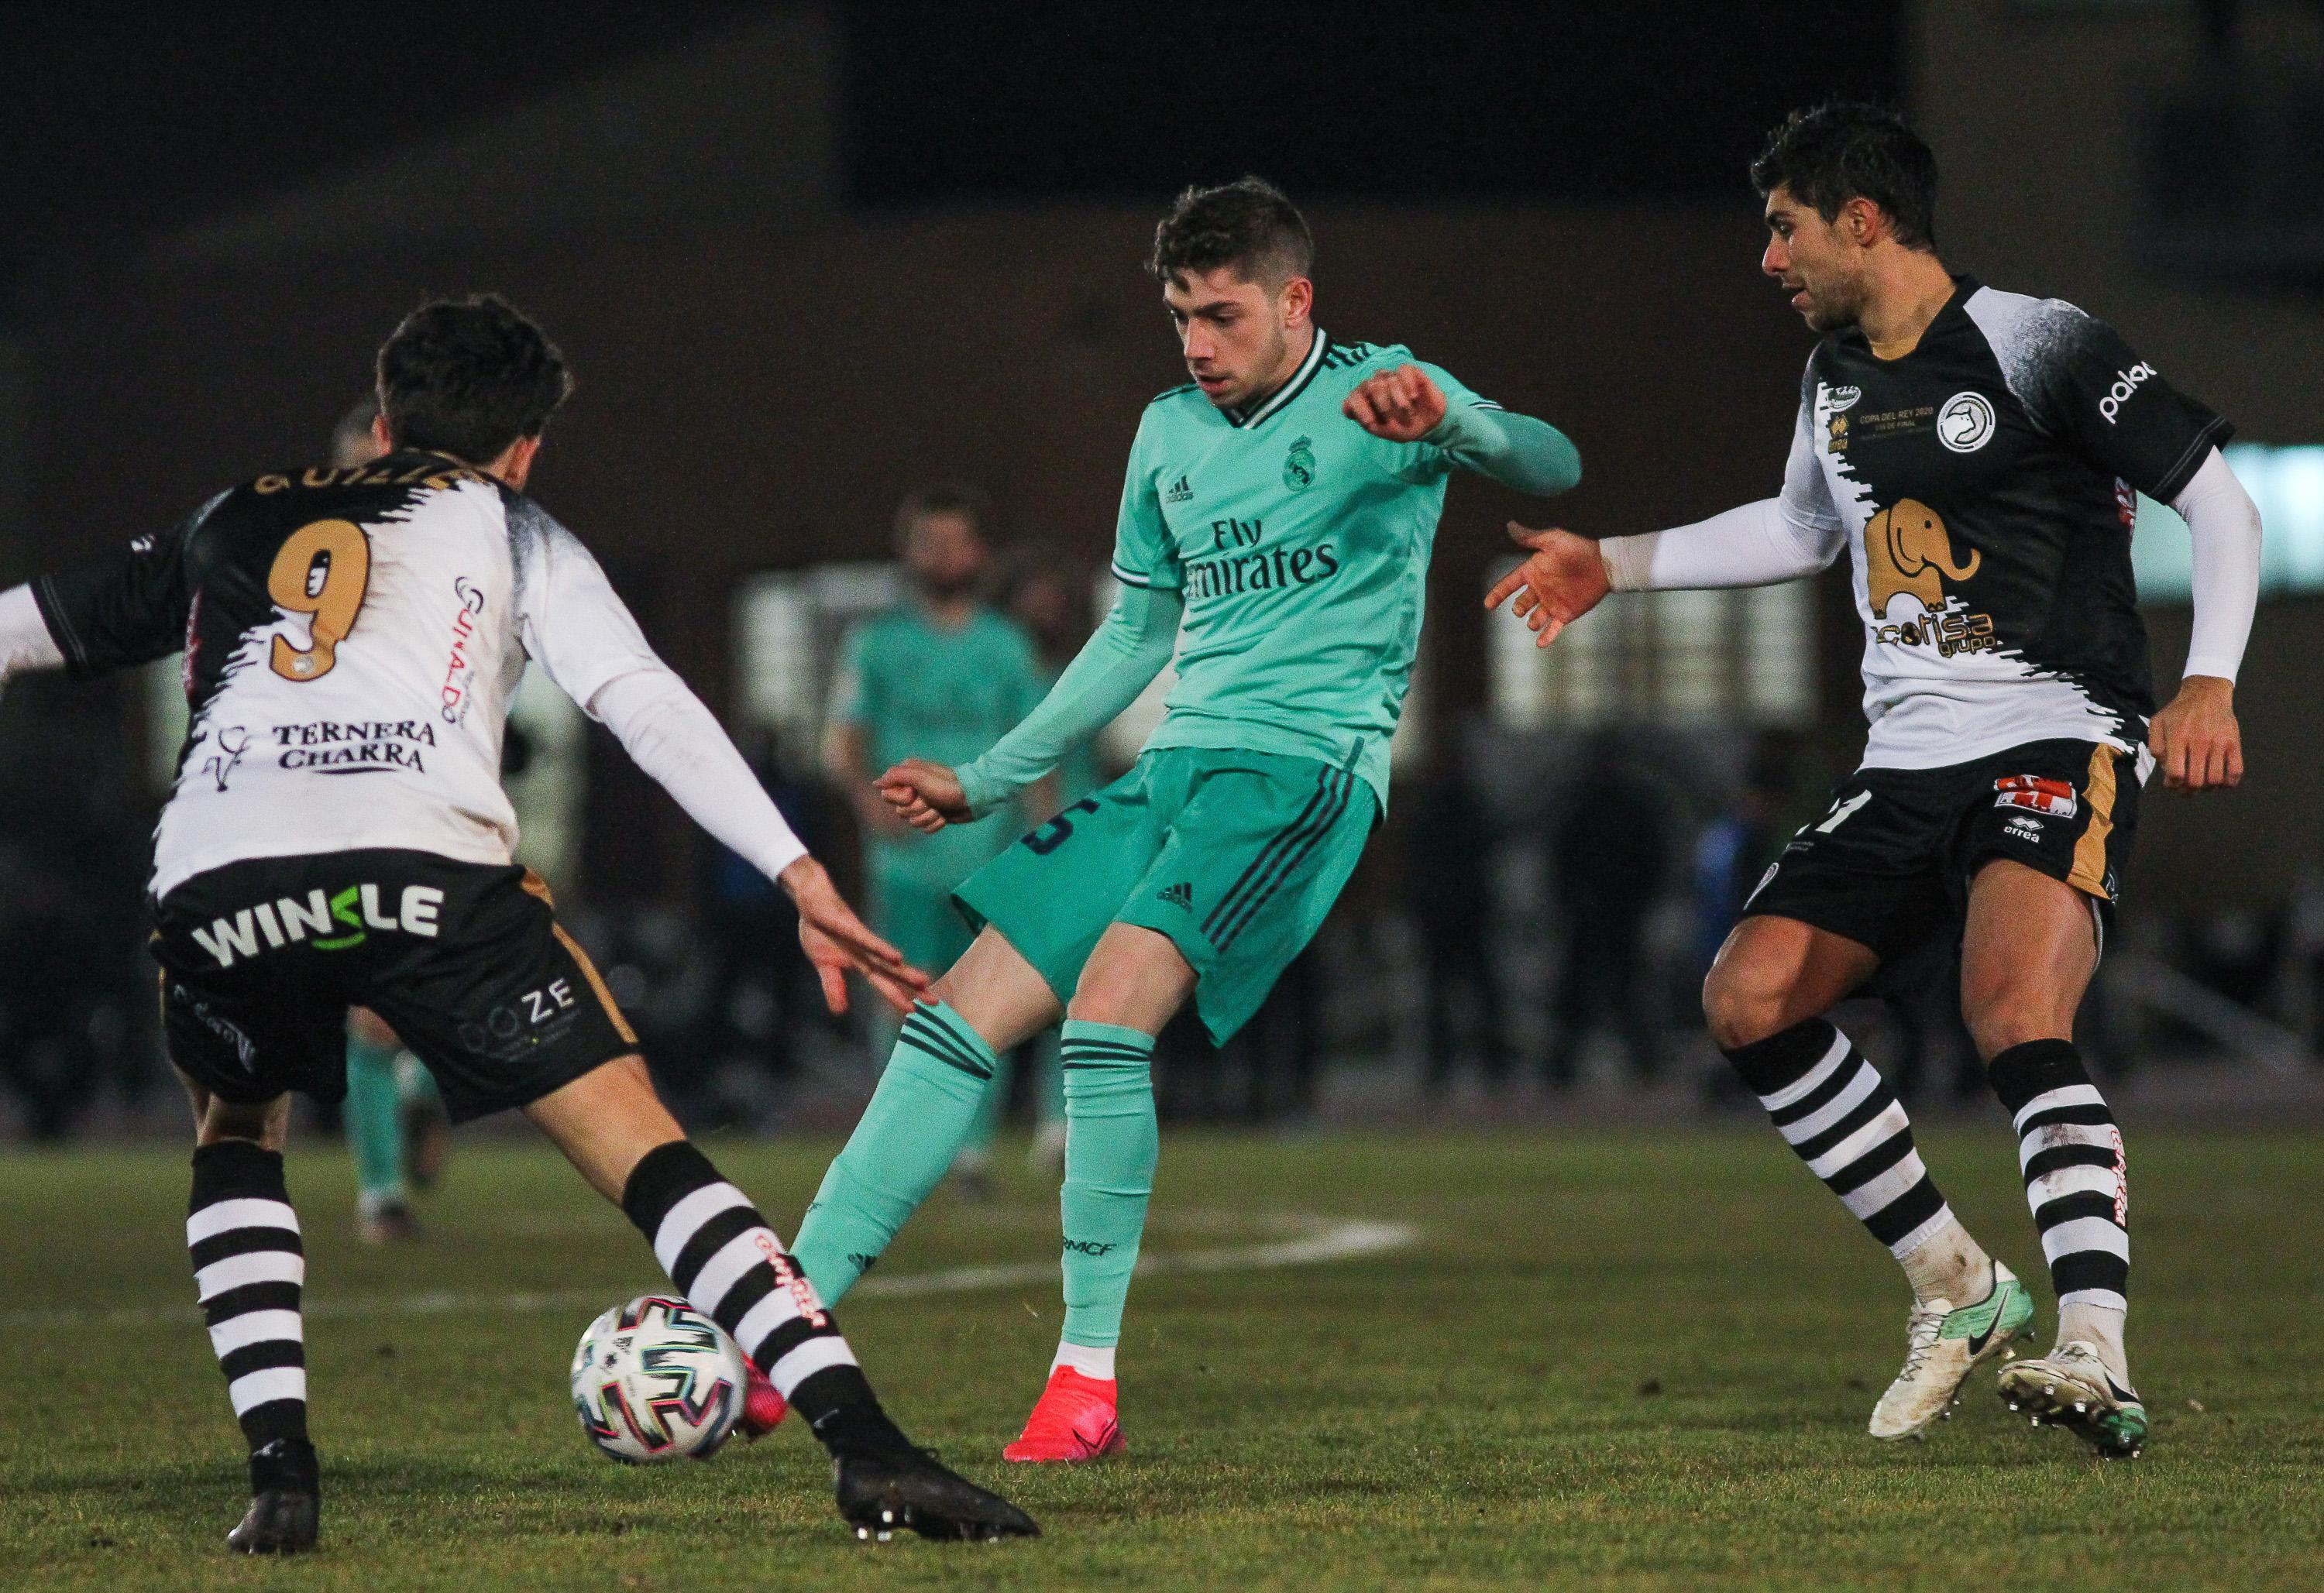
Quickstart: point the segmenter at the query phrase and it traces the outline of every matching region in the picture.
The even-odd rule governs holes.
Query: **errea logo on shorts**
[[[362,944],[372,932],[393,932],[431,939],[439,935],[438,918],[445,892],[439,889],[416,885],[405,887],[393,915],[385,910],[379,885],[364,882],[329,895],[318,887],[301,898],[285,897],[214,920],[208,929],[193,928],[190,937],[224,969],[292,943],[310,941],[316,951],[341,951]]]
[[[2117,377],[2099,403],[2100,415],[2110,425],[2116,424],[2121,406],[2132,397],[2139,386],[2158,373],[2149,362],[2142,361],[2128,369],[2117,372]]]

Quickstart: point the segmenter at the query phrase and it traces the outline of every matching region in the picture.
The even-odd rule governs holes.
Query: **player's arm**
[[[2148,742],[2170,788],[2190,791],[2239,785],[2245,765],[2232,696],[2259,596],[2263,527],[2258,509],[2216,447],[2170,504],[2190,527],[2193,556],[2191,637],[2182,682],[2176,697],[2150,720]]]
[[[905,827],[874,789],[869,750],[866,664],[870,647],[870,631],[860,624],[849,634],[828,706],[822,751],[825,771],[845,795],[863,834],[902,834]]]
[[[1558,428],[1535,418],[1513,413],[1480,399],[1439,371],[1413,363],[1368,377],[1343,400],[1343,413],[1372,435],[1394,443],[1418,446],[1453,464],[1520,492],[1546,498],[1572,490],[1582,479],[1579,450]]]
[[[1176,589],[1124,585],[1122,595],[1034,711],[984,754],[956,770],[926,760],[909,759],[881,778],[881,792],[907,823],[927,833],[983,816],[1051,771],[1069,748],[1101,730],[1131,704],[1171,659],[1184,604]]]
[[[138,539],[119,557],[70,571],[49,575],[0,594],[0,684],[19,672],[61,668],[78,677],[95,676],[161,658],[182,649],[192,590],[185,558],[186,542],[227,495],[221,493],[182,523],[159,534]]]
[[[24,585],[0,593],[0,687],[16,674],[64,667],[66,658],[42,612],[31,585]]]
[[[2233,688],[2257,597],[2261,528],[2255,509],[2217,449],[2233,432],[2225,419],[2178,391],[2108,325],[2061,300],[2046,300],[2033,308],[2028,346],[2039,352],[2022,375],[2024,401],[2036,424],[2104,471],[2179,511],[2194,535],[2194,637],[2180,694],[2149,722],[2149,743],[2169,787],[2187,792],[2235,786],[2243,773],[2240,730],[2233,709]]]
[[[799,910],[801,942],[821,979],[826,1000],[835,1013],[847,1007],[844,972],[857,971],[897,1009],[907,1011],[928,979],[861,922],[797,836],[711,712],[653,650],[593,557],[562,528],[549,521],[529,556],[518,595],[519,622],[526,651],[583,710],[609,727],[636,764],[665,788],[704,830],[781,885]]]
[[[1546,646],[1563,628],[1595,606],[1609,591],[1735,587],[1774,584],[1814,574],[1834,562],[1846,543],[1845,526],[1830,497],[1808,438],[1809,419],[1803,409],[1796,424],[1782,493],[1683,527],[1593,541],[1559,529],[1532,530],[1512,522],[1508,532],[1531,556],[1490,589],[1485,605],[1492,609],[1515,595],[1512,610],[1537,634],[1537,645]]]

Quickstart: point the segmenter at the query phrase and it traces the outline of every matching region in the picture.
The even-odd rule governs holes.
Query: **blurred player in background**
[[[855,627],[845,640],[826,724],[826,769],[854,804],[863,841],[872,923],[917,967],[947,967],[967,948],[972,932],[952,900],[952,891],[1035,822],[1055,811],[1052,783],[1041,781],[1009,810],[926,835],[903,822],[871,783],[877,773],[918,752],[964,764],[984,752],[1038,703],[1045,689],[1028,636],[984,599],[991,562],[988,504],[981,494],[960,485],[934,485],[911,493],[898,509],[894,536],[910,590],[902,603]],[[982,1113],[954,1156],[954,1171],[964,1192],[980,1199],[990,1192],[990,1146],[1007,1103],[1006,1058]]]
[[[1047,1386],[1008,1459],[1080,1462],[1120,1448],[1115,1353],[1159,1150],[1150,1066],[1157,1034],[1188,999],[1222,1045],[1249,1019],[1336,899],[1387,803],[1389,747],[1416,655],[1428,560],[1451,471],[1466,467],[1522,492],[1550,496],[1579,480],[1579,454],[1554,427],[1506,412],[1401,347],[1333,341],[1314,322],[1313,242],[1305,219],[1278,189],[1248,179],[1184,194],[1157,229],[1151,262],[1193,380],[1148,403],[1130,451],[1111,566],[1123,594],[1036,710],[987,753],[964,767],[913,757],[883,774],[880,791],[915,826],[932,833],[999,809],[1128,707],[1178,651],[1166,716],[1127,776],[1068,806],[971,879],[955,898],[984,927],[906,1023],[872,1102],[810,1206],[798,1251],[816,1287],[835,1301],[874,1262],[974,1128],[1001,1054],[1062,1017],[1067,1143],[1061,1202],[1065,1320]]]
[[[428,1187],[439,1176],[449,1148],[449,1123],[433,1078],[378,1015],[358,1006],[349,1012],[343,1124],[358,1175],[357,1232],[365,1243],[382,1245],[416,1238],[420,1230],[410,1202],[413,1191]],[[376,397],[366,397],[350,408],[331,433],[331,465],[342,470],[372,463],[386,451],[378,435]]]
[[[2076,1015],[2104,947],[2147,772],[2159,761],[2170,787],[2191,793],[2236,785],[2243,765],[2232,691],[2258,596],[2261,529],[2256,511],[2218,451],[2228,423],[2174,389],[2112,328],[2064,302],[2004,292],[1949,273],[1934,251],[1934,156],[1891,111],[1833,104],[1788,119],[1752,169],[1771,235],[1761,263],[1815,332],[1781,493],[1692,526],[1593,542],[1562,530],[1511,531],[1533,556],[1493,589],[1547,641],[1611,591],[1742,586],[1807,576],[1851,554],[1870,732],[1862,767],[1763,876],[1711,970],[1702,998],[1713,1036],[1794,1151],[1901,1263],[1914,1291],[1904,1367],[1876,1406],[1869,1430],[1890,1441],[1922,1433],[1950,1407],[1970,1370],[2032,1327],[2025,1288],[1965,1230],[1923,1166],[1902,1102],[1823,1013],[1934,934],[1959,935],[1963,1016],[2019,1141],[2019,1162],[2060,1308],[2056,1347],[2000,1372],[2003,1396],[2115,1457],[2137,1453],[2149,1429],[2127,1368],[2128,1195],[2122,1137],[2073,1041]],[[2193,640],[2178,696],[2156,713],[2129,550],[2138,492],[2172,504],[2193,532]]]
[[[156,830],[151,894],[169,1055],[188,1085],[198,1128],[186,1231],[200,1303],[249,1454],[253,1502],[228,1544],[245,1553],[302,1552],[318,1542],[321,1469],[308,1433],[302,1243],[282,1165],[291,1093],[343,1094],[348,1008],[371,1008],[427,1061],[457,1120],[520,1108],[637,1227],[679,1291],[735,1337],[758,1371],[744,1424],[761,1431],[796,1404],[834,1458],[842,1514],[865,1530],[900,1525],[943,1537],[1031,1533],[1031,1520],[916,1450],[883,1413],[835,1323],[757,1211],[685,1136],[655,1093],[632,1028],[533,874],[512,862],[516,822],[500,778],[508,701],[528,660],[538,664],[708,832],[782,884],[799,908],[801,941],[837,1011],[853,971],[900,1008],[926,981],[861,923],[795,836],[709,711],[654,652],[587,549],[523,491],[571,374],[541,330],[502,299],[424,304],[399,327],[377,356],[382,457],[366,465],[267,474],[216,494],[178,527],[137,539],[119,559],[0,593],[0,672],[58,667],[93,676],[182,651],[191,721],[176,784]]]

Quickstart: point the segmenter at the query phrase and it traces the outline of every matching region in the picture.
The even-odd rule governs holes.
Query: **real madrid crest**
[[[1283,470],[1283,483],[1291,491],[1303,491],[1312,484],[1315,473],[1315,459],[1310,437],[1302,435],[1290,445]]]

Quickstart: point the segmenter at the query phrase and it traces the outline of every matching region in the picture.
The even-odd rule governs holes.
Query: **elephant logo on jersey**
[[[1283,470],[1283,479],[1286,488],[1294,491],[1305,491],[1314,480],[1316,463],[1310,437],[1301,436],[1291,444]]]
[[[1886,619],[1891,600],[1905,594],[1917,598],[1924,610],[1934,613],[1945,604],[1944,578],[1958,582],[1972,578],[1981,565],[1981,554],[1972,548],[1965,564],[1955,563],[1950,538],[1941,518],[1924,504],[1908,498],[1875,516],[1864,529],[1868,603],[1875,619]]]

